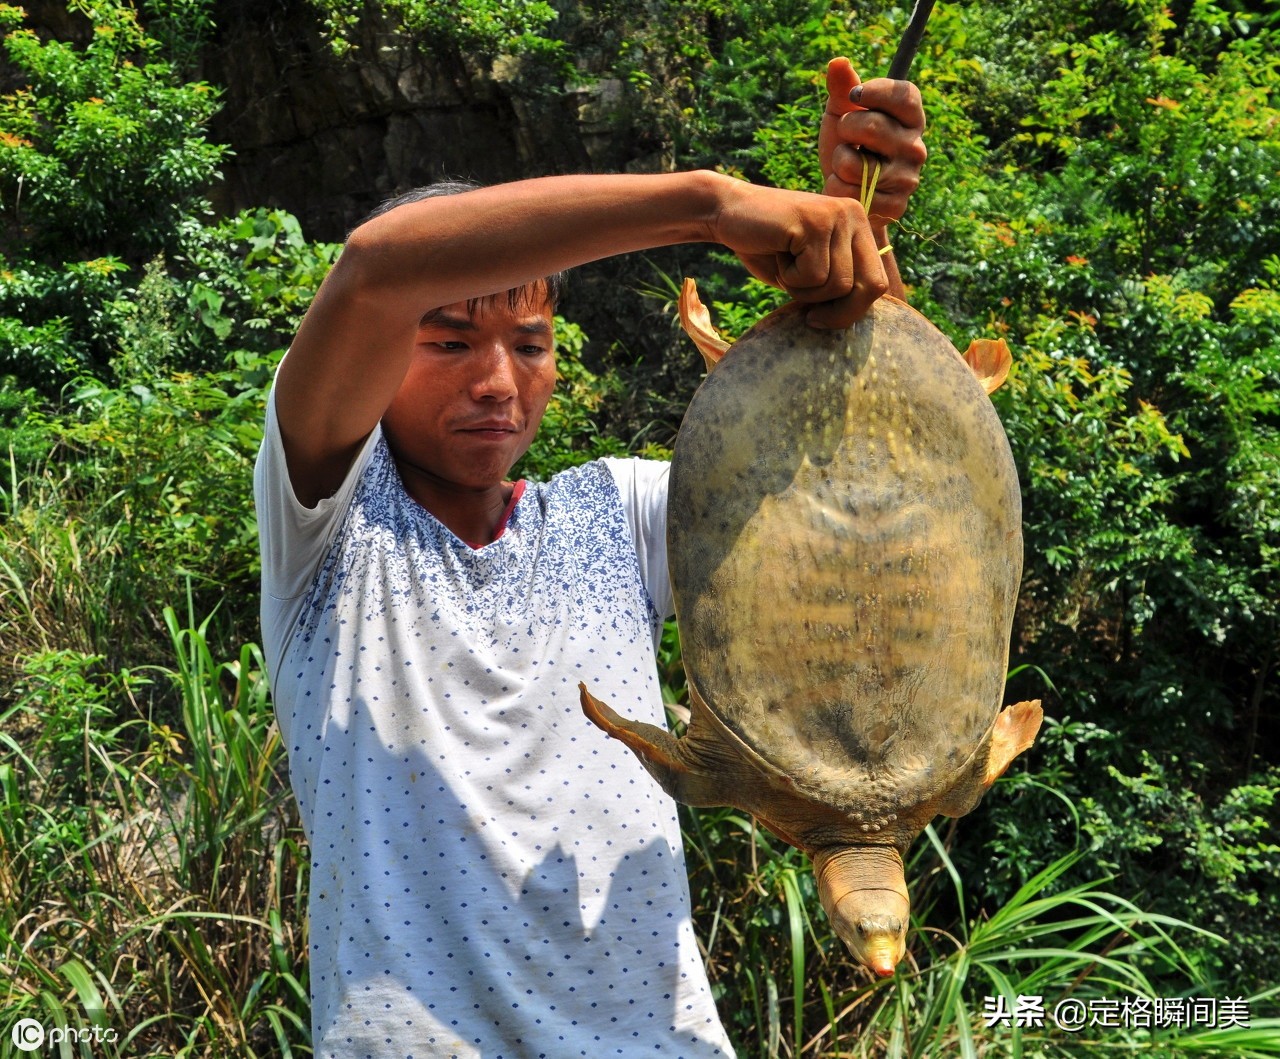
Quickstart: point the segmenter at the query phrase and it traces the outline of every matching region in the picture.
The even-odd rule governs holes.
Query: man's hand
[[[859,198],[865,181],[869,184],[877,161],[882,165],[868,213],[873,226],[882,227],[903,217],[909,198],[918,185],[927,153],[922,137],[926,125],[919,89],[909,82],[879,78],[862,83],[846,57],[831,60],[827,70],[828,100],[820,127],[819,150],[826,195]],[[858,88],[856,103],[850,100],[850,92]]]
[[[866,313],[888,287],[887,273],[861,206],[856,200],[758,186],[725,178],[722,204],[714,223],[713,238],[734,251],[756,278],[782,289],[797,301],[814,306],[806,316],[810,325],[835,329],[847,327]]]

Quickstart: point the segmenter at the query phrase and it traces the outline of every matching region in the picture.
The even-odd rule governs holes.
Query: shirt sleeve
[[[264,438],[255,464],[254,493],[259,531],[264,600],[299,600],[307,591],[345,515],[361,473],[366,466],[381,432],[380,425],[369,435],[336,493],[310,509],[296,497],[291,483],[277,417],[273,389],[268,398]]]
[[[638,558],[642,580],[659,615],[665,619],[675,612],[669,577],[666,537],[667,495],[670,464],[665,461],[605,458],[603,462],[613,477],[619,492]]]

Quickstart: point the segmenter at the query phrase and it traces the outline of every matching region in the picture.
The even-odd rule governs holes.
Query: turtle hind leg
[[[975,339],[970,345],[963,357],[989,396],[1005,382],[1012,364],[1012,358],[1005,341],[1002,337],[996,340],[986,339]]]
[[[692,728],[686,738],[677,738],[667,731],[652,724],[625,719],[587,691],[585,684],[579,683],[580,699],[585,716],[608,735],[620,741],[634,752],[648,771],[668,795],[685,804],[698,806],[723,805],[725,800],[722,784],[699,765],[695,752],[691,752]]]
[[[1020,702],[1008,707],[999,714],[995,723],[983,783],[984,788],[989,788],[1004,772],[1015,757],[1032,745],[1042,723],[1043,715],[1040,700]]]
[[[1006,708],[999,713],[994,723],[984,766],[979,766],[979,756],[962,779],[937,805],[936,812],[954,818],[962,817],[976,807],[985,793],[1004,772],[1015,757],[1033,744],[1043,719],[1043,713],[1039,700],[1018,703]]]

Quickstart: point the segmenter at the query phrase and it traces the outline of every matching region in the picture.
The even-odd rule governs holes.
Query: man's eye
[[[451,351],[459,351],[467,349],[467,345],[464,341],[443,340],[435,342],[435,345],[444,350]]]
[[[547,351],[547,347],[536,345],[524,345],[517,347],[518,352],[526,355],[533,356],[541,354]]]

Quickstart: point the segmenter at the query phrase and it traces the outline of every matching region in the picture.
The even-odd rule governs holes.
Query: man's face
[[[441,485],[482,490],[499,484],[531,444],[553,390],[556,376],[551,307],[544,302],[519,300],[513,309],[502,296],[477,303],[472,312],[464,301],[429,312],[420,324],[412,365],[382,422],[393,454]]]

